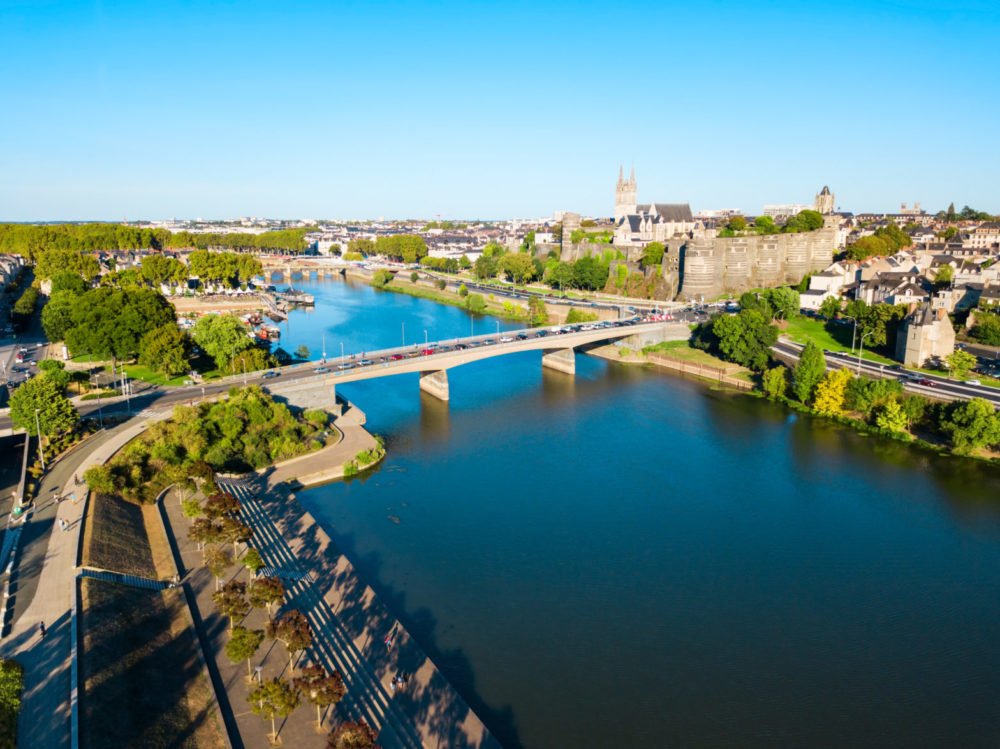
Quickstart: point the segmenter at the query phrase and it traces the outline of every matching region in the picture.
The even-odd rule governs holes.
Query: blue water
[[[718,393],[692,381],[578,355],[576,377],[540,369],[538,352],[511,355],[449,370],[451,400],[447,405],[419,392],[415,374],[352,384],[338,390],[367,412],[369,429],[387,437],[388,459],[372,475],[303,492],[299,495],[506,746],[534,747],[811,746],[997,746],[1000,742],[1000,501],[1000,471],[853,434],[752,398]],[[397,344],[404,323],[409,342],[468,334],[470,318],[463,311],[338,281],[295,283],[319,297],[315,312],[293,312],[281,344],[290,350],[304,342],[317,353],[325,329],[329,355],[342,339],[348,352]],[[481,317],[476,332],[495,329],[497,322]]]

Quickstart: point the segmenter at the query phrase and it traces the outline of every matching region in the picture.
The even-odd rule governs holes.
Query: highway
[[[945,377],[907,369],[897,365],[890,366],[867,360],[860,359],[860,373],[875,378],[893,378],[900,381],[906,391],[941,400],[969,399],[977,397],[990,401],[996,407],[1000,407],[1000,389],[987,386],[955,381]],[[859,356],[836,352],[824,351],[828,370],[847,368],[858,374],[859,370]],[[783,338],[772,348],[776,353],[796,360],[804,345]]]
[[[205,383],[176,387],[137,386],[135,393],[129,400],[122,396],[101,400],[76,401],[75,405],[81,416],[111,416],[151,409],[171,408],[176,404],[189,402],[226,392],[235,385],[256,384],[277,389],[284,384],[322,376],[335,382],[348,382],[415,371],[430,371],[449,368],[466,362],[523,350],[542,348],[563,349],[652,329],[664,325],[662,321],[636,318],[611,322],[578,324],[571,326],[550,326],[455,338],[372,351],[362,351],[321,362],[304,362],[268,370],[236,375]],[[0,417],[0,433],[8,434],[12,426],[5,408]]]

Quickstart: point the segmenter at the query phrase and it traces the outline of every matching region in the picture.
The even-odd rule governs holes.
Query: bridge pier
[[[434,370],[436,371],[421,372],[420,376],[419,385],[420,389],[437,398],[444,401],[449,401],[449,387],[447,375],[447,370]]]
[[[568,374],[575,374],[575,352],[573,348],[564,348],[560,349],[543,349],[542,366],[547,367]]]

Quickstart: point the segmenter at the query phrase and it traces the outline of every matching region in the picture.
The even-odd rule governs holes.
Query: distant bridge
[[[691,334],[687,325],[681,323],[626,321],[614,325],[607,323],[586,324],[579,332],[557,333],[559,327],[530,329],[446,340],[369,352],[344,359],[332,358],[322,365],[310,364],[311,374],[301,366],[293,367],[288,378],[265,380],[270,393],[284,397],[294,405],[305,408],[330,408],[335,402],[335,387],[340,384],[410,373],[420,373],[419,388],[440,400],[449,400],[447,370],[476,361],[526,351],[542,350],[542,366],[570,374],[575,374],[575,347],[635,336],[646,344],[666,340],[687,340]],[[316,373],[317,368],[330,371]]]

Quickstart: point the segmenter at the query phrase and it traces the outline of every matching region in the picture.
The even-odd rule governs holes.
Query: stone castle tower
[[[623,178],[623,169],[620,165],[619,177],[615,191],[615,210],[614,217],[616,224],[622,217],[637,213],[637,187],[634,174],[634,167],[632,168],[629,179],[626,182]]]
[[[829,190],[828,186],[824,186],[819,194],[815,195],[814,209],[820,213],[825,215],[834,213],[835,208],[835,195]]]

